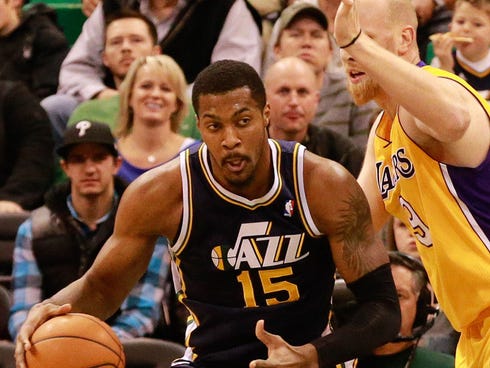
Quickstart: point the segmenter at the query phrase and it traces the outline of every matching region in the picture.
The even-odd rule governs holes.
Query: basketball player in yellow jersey
[[[410,0],[342,0],[335,21],[335,35],[349,80],[350,90],[359,105],[373,99],[384,109],[371,131],[364,165],[358,179],[368,198],[376,228],[380,230],[391,214],[400,218],[411,230],[417,239],[417,246],[441,306],[456,329],[462,332],[456,355],[456,367],[487,367],[490,363],[490,159],[489,153],[490,139],[489,106],[473,89],[453,75],[424,65],[420,60],[416,39],[417,19]]]

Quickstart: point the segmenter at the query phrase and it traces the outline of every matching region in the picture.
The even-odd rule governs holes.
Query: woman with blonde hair
[[[188,146],[193,143],[194,139],[184,137],[178,133],[180,125],[188,112],[187,91],[187,85],[184,74],[178,65],[171,57],[164,55],[158,55],[139,58],[133,62],[121,86],[121,95],[119,116],[116,132],[118,139],[118,149],[123,161],[121,168],[118,173],[121,178],[130,182],[146,171],[167,162]]]

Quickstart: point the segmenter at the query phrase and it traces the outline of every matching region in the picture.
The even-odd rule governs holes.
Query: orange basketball
[[[36,330],[31,338],[32,348],[26,352],[26,360],[28,368],[54,368],[58,367],[69,368],[88,368],[92,367],[105,368],[123,368],[125,364],[125,357],[122,345],[113,331],[106,323],[91,315],[79,313],[70,313],[65,315],[55,317],[47,321]]]

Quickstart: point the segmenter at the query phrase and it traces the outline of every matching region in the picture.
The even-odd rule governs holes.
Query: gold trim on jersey
[[[376,120],[375,124],[378,124],[376,128],[375,133],[377,137],[385,142],[383,149],[387,147],[391,144],[391,137],[390,139],[392,125],[389,121],[390,120],[389,116],[382,111]],[[383,123],[384,120],[388,120],[388,123]]]
[[[303,224],[308,233],[312,237],[317,238],[323,235],[316,226],[310,213],[304,187],[304,176],[303,172],[304,154],[306,148],[298,143],[295,146],[293,155],[294,159],[293,170],[293,179],[295,196],[298,200],[298,207],[300,216]]]
[[[490,75],[490,68],[488,68],[480,72],[475,69],[471,66],[460,59],[458,59],[458,62],[461,67],[468,72],[475,76],[479,78],[484,78]]]
[[[188,242],[191,232],[193,220],[192,183],[192,179],[190,171],[190,150],[186,150],[180,153],[180,167],[182,182],[183,203],[182,210],[182,222],[179,235],[175,243],[170,248],[177,256],[185,249],[184,245]]]
[[[251,200],[233,193],[225,188],[214,178],[209,162],[209,158],[207,146],[204,143],[199,150],[199,160],[205,176],[208,182],[215,193],[224,200],[232,204],[240,206],[248,209],[253,210],[261,206],[266,206],[272,203],[277,198],[281,191],[283,183],[280,173],[281,161],[280,147],[278,143],[272,140],[268,140],[271,150],[272,163],[274,175],[274,180],[270,190],[263,196],[259,198]]]
[[[179,274],[179,282],[180,290],[176,290],[179,302],[183,303],[185,305],[184,299],[187,297],[186,291],[186,287],[183,275],[180,267],[181,259],[174,257],[174,261],[175,267],[171,268],[173,272],[177,271]],[[196,314],[192,310],[186,306],[186,308],[190,315],[187,321],[188,324],[185,335],[185,346],[190,347],[189,342],[191,336],[193,331],[198,327],[200,323],[198,318]]]

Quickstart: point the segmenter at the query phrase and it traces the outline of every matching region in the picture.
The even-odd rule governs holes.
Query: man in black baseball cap
[[[116,157],[119,155],[115,146],[115,140],[108,125],[93,121],[83,120],[67,128],[64,134],[62,144],[58,147],[56,151],[61,158],[66,159],[68,154],[73,146],[82,143],[94,143],[101,144],[107,147],[112,155]]]
[[[14,339],[32,304],[54,294],[87,271],[92,264],[103,245],[113,232],[116,211],[126,186],[124,182],[116,176],[121,164],[121,160],[114,145],[115,140],[108,126],[97,122],[84,120],[68,127],[64,134],[62,145],[56,150],[61,157],[60,166],[69,179],[56,184],[46,193],[44,206],[34,210],[18,232],[16,245],[18,254],[27,255],[30,263],[26,264],[25,259],[14,257],[14,266],[16,271],[13,275],[14,297],[16,301],[11,314],[9,326],[10,334]],[[156,243],[153,264],[157,266],[145,275],[131,292],[128,301],[124,302],[117,313],[107,321],[120,339],[127,339],[151,334],[156,326],[163,291],[164,273],[158,271],[165,248],[165,243]],[[16,267],[19,263],[27,268]],[[24,274],[28,268],[29,274]]]

